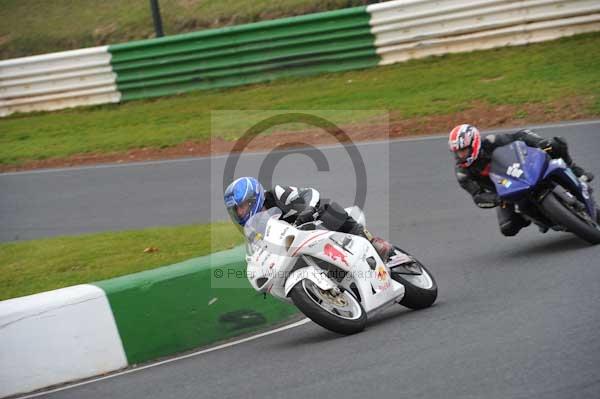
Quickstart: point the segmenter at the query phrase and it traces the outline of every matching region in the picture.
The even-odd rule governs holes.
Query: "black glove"
[[[573,161],[569,153],[567,141],[562,137],[553,137],[550,141],[551,150],[549,151],[549,155],[553,158],[562,158],[568,166],[572,165]]]
[[[299,213],[294,223],[296,226],[309,222],[314,221],[315,208],[311,207],[309,207]]]
[[[544,138],[546,139],[543,139],[537,143],[537,147],[546,152],[550,154],[554,152],[556,148],[556,144],[553,139],[549,138]]]
[[[477,206],[481,208],[494,208],[500,204],[500,200],[496,193],[491,192],[482,192],[474,195],[473,198]]]

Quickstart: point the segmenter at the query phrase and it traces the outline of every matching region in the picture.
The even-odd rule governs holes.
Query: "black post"
[[[158,0],[150,0],[150,2],[152,13],[156,37],[160,37],[164,36],[162,25],[162,21],[160,13],[159,5]]]

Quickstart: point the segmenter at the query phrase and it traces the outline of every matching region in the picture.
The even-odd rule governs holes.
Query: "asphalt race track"
[[[0,174],[0,242],[93,232],[224,220],[226,216],[222,203],[222,179],[226,156],[213,158],[198,158],[169,161]],[[455,182],[444,137],[385,143],[361,143],[357,145],[366,166],[368,195],[365,207],[372,230],[384,228],[383,236],[391,224],[412,236],[414,231],[406,230],[407,224],[422,224],[432,220],[440,222],[440,218],[454,217],[473,208]],[[322,195],[346,204],[353,202],[356,186],[352,163],[344,150],[338,147],[323,150],[330,168],[330,172],[318,172],[313,161],[304,155],[288,155],[275,167],[274,182],[294,185],[312,185],[320,189]],[[600,175],[600,121],[591,121],[550,128],[535,129],[542,135],[562,135],[568,138],[576,160]],[[257,173],[266,154],[245,154],[236,174]],[[489,215],[484,212],[478,215],[487,220]],[[389,208],[394,208],[394,215],[389,215]]]
[[[541,234],[532,226],[511,239],[500,236],[493,211],[478,209],[456,183],[444,137],[418,140],[358,145],[366,166],[368,189],[365,207],[371,231],[388,237],[420,258],[431,270],[439,285],[439,299],[432,308],[416,312],[397,306],[375,316],[365,332],[344,338],[310,323],[243,344],[46,395],[52,398],[294,398],[323,397],[370,398],[600,398],[600,246],[592,247],[565,232]],[[81,232],[216,220],[226,217],[219,201],[225,157],[161,163],[0,175],[0,213],[1,237],[3,241]],[[274,181],[295,185],[314,185],[325,195],[348,205],[353,199],[356,185],[346,152],[338,147],[324,150],[331,172],[318,172],[306,155],[287,155],[276,168]],[[600,176],[600,121],[563,127],[548,127],[536,130],[544,136],[561,135],[567,138],[576,161]],[[244,170],[255,174],[265,154],[242,155]]]

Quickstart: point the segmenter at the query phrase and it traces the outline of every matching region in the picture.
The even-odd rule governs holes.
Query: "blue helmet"
[[[244,226],[250,217],[261,211],[264,204],[265,198],[264,189],[258,180],[252,177],[241,177],[231,183],[225,191],[224,196],[225,205],[230,216],[234,221],[242,226]]]

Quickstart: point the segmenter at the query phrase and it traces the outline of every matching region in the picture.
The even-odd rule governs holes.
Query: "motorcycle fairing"
[[[404,294],[404,286],[391,278],[390,271],[385,265],[372,245],[363,237],[334,232],[325,240],[321,240],[315,245],[303,245],[297,253],[305,256],[315,258],[333,264],[342,270],[348,271],[348,275],[339,283],[343,287],[353,293],[350,285],[355,282],[360,298],[361,304],[368,313],[392,301],[400,301]],[[369,265],[368,258],[372,258],[371,262],[375,265],[373,269]],[[309,257],[307,264],[311,262]],[[338,254],[342,253],[341,258]],[[333,248],[328,250],[325,248]]]
[[[580,181],[562,159],[552,159],[542,150],[528,146],[519,140],[508,145],[498,148],[494,151],[490,175],[500,198],[516,202],[524,198],[526,194],[536,188],[542,181],[551,179],[556,181],[576,196],[578,200],[585,204],[587,212],[593,219],[597,219],[597,210],[595,202],[586,183]]]
[[[492,164],[490,173],[490,177],[496,188],[497,193],[500,198],[516,201],[538,184],[542,178],[545,167],[548,162],[548,155],[543,151],[533,147],[529,147],[520,140],[509,145],[497,148],[493,153]]]
[[[331,280],[326,277],[322,270],[312,265],[307,266],[296,270],[289,276],[285,282],[284,291],[285,296],[288,296],[292,288],[299,282],[304,279],[309,279],[314,282],[317,286],[323,290],[327,290],[335,288],[336,286]]]
[[[369,313],[393,301],[401,301],[405,291],[403,285],[391,279],[390,270],[383,263],[373,246],[363,237],[323,230],[300,230],[279,219],[280,214],[267,210],[257,214],[247,222],[245,232],[248,242],[246,259],[248,264],[247,271],[251,285],[259,292],[268,292],[280,299],[289,302],[285,283],[296,271],[292,272],[301,258],[305,265],[301,267],[314,267],[304,271],[319,287],[323,278],[328,278],[326,272],[317,266],[315,260],[323,261],[347,272],[345,276],[339,284],[347,290],[354,293],[351,286],[353,282],[365,311]],[[316,271],[323,276],[315,276]]]
[[[279,282],[279,273],[288,273],[294,266],[296,259],[288,255],[287,241],[292,233],[292,225],[278,220],[282,212],[275,207],[258,213],[248,220],[244,229],[244,233],[246,237],[246,247],[247,277],[254,289],[260,292],[268,292],[277,297],[288,301],[283,294],[284,288]]]

